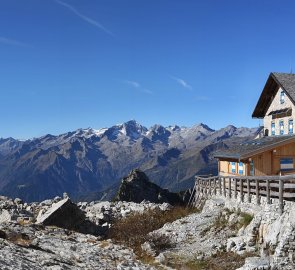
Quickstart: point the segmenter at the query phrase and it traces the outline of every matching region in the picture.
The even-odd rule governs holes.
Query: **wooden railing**
[[[243,201],[251,202],[251,197],[256,196],[256,204],[260,204],[260,200],[261,196],[266,197],[267,204],[271,204],[271,198],[275,198],[279,200],[279,208],[281,213],[283,212],[284,200],[295,201],[295,175],[288,175],[282,176],[276,175],[278,176],[218,176],[205,178],[197,176],[195,177],[196,183],[195,182],[196,197],[200,194],[207,195],[220,195],[227,196],[230,198],[238,198],[238,193],[239,191],[240,200]]]

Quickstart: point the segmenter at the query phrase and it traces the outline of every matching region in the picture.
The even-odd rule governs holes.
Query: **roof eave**
[[[292,137],[285,140],[268,145],[264,147],[262,147],[254,151],[249,151],[249,152],[244,154],[240,156],[240,159],[246,159],[254,156],[264,152],[267,151],[272,150],[274,148],[284,145],[293,141],[295,141],[295,136],[292,136]]]
[[[269,90],[268,90],[272,85],[273,82],[275,82],[277,86],[279,85],[273,73],[271,72],[267,80],[260,96],[258,100],[254,110],[252,114],[252,118],[258,118],[260,119],[264,117],[267,110],[270,104],[270,101],[269,103],[263,106],[262,105],[261,103],[263,103],[264,96],[268,94]],[[268,107],[262,110],[260,109],[264,107]]]
[[[222,155],[224,154],[220,154],[218,155],[214,155],[214,158],[221,159],[221,158],[226,159],[224,158],[229,159],[234,159],[238,160],[242,157],[239,155],[234,155],[226,154]]]

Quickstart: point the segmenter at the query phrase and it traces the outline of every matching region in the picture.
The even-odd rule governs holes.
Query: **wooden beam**
[[[237,198],[237,178],[234,178],[234,196],[236,200]]]
[[[267,200],[267,204],[270,204],[270,181],[268,180],[266,180],[266,186]]]
[[[229,198],[233,197],[232,196],[231,184],[232,178],[229,178],[229,182],[228,186],[229,192]]]
[[[280,183],[279,192],[279,205],[280,215],[281,213],[282,215],[284,206],[283,201],[283,196],[284,182],[285,181],[281,180],[278,182]]]
[[[259,181],[256,181],[256,202],[259,206],[260,203],[259,190]]]
[[[247,179],[247,193],[248,203],[252,202],[251,201],[250,188],[250,181],[251,180]]]
[[[245,201],[244,200],[244,196],[243,183],[243,179],[240,179],[240,194],[241,202]]]

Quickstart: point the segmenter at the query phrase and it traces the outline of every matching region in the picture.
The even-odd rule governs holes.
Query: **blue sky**
[[[154,124],[189,126],[202,122],[215,129],[231,124],[238,126],[258,126],[258,120],[251,119],[252,112],[270,71],[287,72],[295,69],[295,2],[290,0],[238,0],[201,0],[25,0],[0,0],[0,137],[30,138],[48,134],[58,134],[79,128],[91,127],[96,128],[107,127],[133,119],[148,127]]]

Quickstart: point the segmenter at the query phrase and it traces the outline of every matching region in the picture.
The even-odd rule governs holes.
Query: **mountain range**
[[[213,153],[218,150],[227,148],[253,138],[258,132],[258,128],[237,128],[231,125],[219,130],[213,130],[203,123],[190,127],[173,126],[165,127],[156,124],[149,129],[132,120],[122,124],[96,130],[91,128],[82,129],[55,136],[50,134],[37,138],[24,141],[20,141],[12,138],[0,139],[0,194],[12,197],[18,197],[27,201],[40,201],[66,192],[73,198],[84,198],[99,199],[106,190],[116,189],[120,180],[133,169],[138,168],[146,173],[151,180],[162,187],[177,191],[192,187],[194,175],[217,174],[217,162],[213,157]]]

